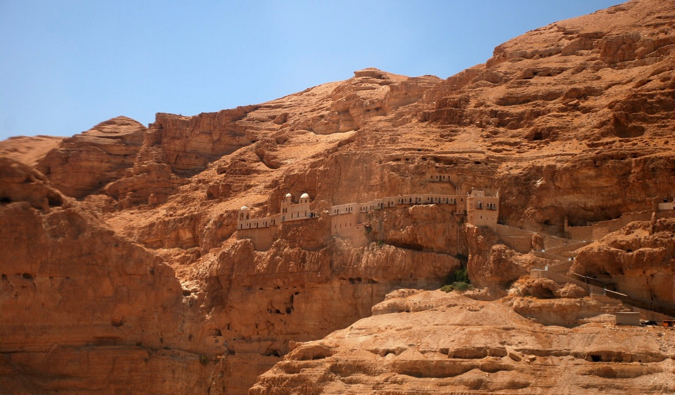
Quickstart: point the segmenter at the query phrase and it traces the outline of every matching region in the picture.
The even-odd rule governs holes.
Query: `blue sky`
[[[556,21],[582,15],[620,3],[616,0],[577,0],[555,1],[527,0],[489,0],[275,1],[156,1],[0,0],[0,140],[15,135],[74,135],[114,116],[125,115],[146,124],[153,122],[156,111],[190,115],[264,102],[320,84],[350,78],[355,70],[371,67],[409,76],[430,74],[445,78],[488,59],[494,47],[511,38]]]

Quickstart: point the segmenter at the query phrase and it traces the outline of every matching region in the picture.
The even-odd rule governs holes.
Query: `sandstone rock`
[[[49,151],[58,147],[63,138],[59,137],[38,135],[34,137],[19,136],[10,138],[4,141],[0,142],[0,156],[15,160],[32,167],[36,165]]]
[[[109,182],[121,178],[125,170],[133,165],[136,156],[144,139],[145,127],[132,119],[124,117],[117,117],[97,125],[90,130],[68,139],[64,139],[57,149],[50,150],[39,163],[37,167],[43,174],[47,175],[54,186],[66,195],[78,198],[82,198],[99,190]]]
[[[14,202],[27,202],[33,207],[47,211],[50,206],[61,206],[66,198],[58,191],[51,187],[50,183],[40,172],[33,170],[26,165],[7,158],[0,157],[0,202],[3,204]]]
[[[525,298],[516,298],[510,301],[513,311],[523,316],[545,325],[549,325],[569,327],[574,327],[584,323],[590,318],[613,313],[620,311],[630,311],[629,307],[624,306],[619,303],[608,303],[591,298],[541,299],[527,297]]]
[[[660,219],[654,224],[647,222],[634,222],[615,232],[610,233],[596,242],[585,247],[580,250],[570,271],[590,276],[596,277],[609,283],[614,283],[617,291],[627,293],[638,299],[659,303],[671,306],[675,304],[673,277],[673,268],[675,268],[675,245],[672,238],[675,233],[675,218]]]
[[[173,195],[178,187],[187,183],[186,181],[170,172],[167,165],[154,163],[148,163],[135,166],[128,174],[121,178],[110,183],[104,187],[103,192],[119,201],[126,198],[129,202],[128,207],[142,203],[149,203],[151,195],[154,195],[153,201],[157,204],[165,202],[170,195]]]
[[[471,282],[480,288],[488,287],[495,292],[499,293],[498,289],[503,289],[525,274],[529,273],[530,269],[539,262],[546,261],[529,254],[520,254],[502,244],[497,244],[497,236],[487,228],[480,228],[470,225],[466,225],[469,255],[467,270]]]
[[[509,295],[514,296],[531,296],[540,299],[565,298],[580,298],[586,296],[588,291],[577,285],[572,283],[567,283],[561,285],[549,279],[543,278],[522,278],[509,288]]]
[[[248,113],[255,110],[258,106],[246,106],[231,110],[225,110],[214,113],[206,113],[193,117],[187,117],[170,114],[158,113],[155,122],[149,127],[156,132],[158,143],[167,162],[176,173],[183,174],[191,174],[205,169],[206,164],[243,146],[248,145],[257,140],[257,135],[251,132],[247,132],[245,128],[239,125],[239,121],[246,117]]]
[[[566,283],[565,285],[557,289],[556,296],[562,298],[578,298],[582,297],[586,295],[586,291],[578,285],[571,283]]]
[[[149,129],[121,117],[51,147],[53,141],[11,140],[0,142],[3,237],[10,244],[0,299],[4,314],[0,329],[10,360],[0,366],[0,387],[16,392],[127,390],[164,393],[243,393],[275,362],[274,377],[263,376],[255,392],[283,386],[290,392],[321,388],[326,392],[400,391],[576,392],[610,390],[621,392],[672,392],[666,355],[640,327],[617,331],[607,328],[607,314],[623,308],[593,299],[577,299],[579,287],[543,282],[537,285],[540,295],[566,299],[496,298],[533,267],[550,263],[532,254],[520,254],[500,243],[488,229],[467,226],[463,206],[417,204],[376,212],[367,219],[371,230],[358,246],[347,238],[331,236],[329,209],[335,205],[414,193],[467,195],[473,188],[500,194],[499,223],[521,229],[524,249],[547,247],[551,236],[566,237],[570,228],[613,219],[630,212],[652,212],[655,201],[674,197],[673,115],[672,20],[675,15],[671,2],[641,0],[538,29],[497,47],[491,59],[442,81],[428,76],[409,78],[374,69],[359,70],[348,80],[320,85],[267,103],[189,117],[160,113]],[[671,230],[661,214],[656,221],[633,226],[580,250],[573,270],[615,283],[617,289],[649,302],[672,303]],[[273,231],[266,245],[257,245],[236,229],[238,209],[245,205],[261,216],[279,213],[281,197],[290,192],[295,198],[308,192],[318,220],[288,223]],[[434,289],[466,260],[470,278],[478,288],[467,301],[455,295],[399,292],[380,304],[392,289]],[[330,341],[296,346],[349,326],[347,340],[364,342],[351,353]],[[374,314],[388,324],[372,329],[353,322]],[[292,350],[318,359],[283,359]],[[472,356],[477,358],[447,358],[457,350]],[[574,328],[541,327],[539,323],[569,326]],[[36,152],[21,146],[22,142],[36,145]]]
[[[4,240],[0,286],[0,308],[4,312],[0,333],[3,339],[0,351],[6,356],[1,363],[0,378],[3,388],[14,391],[90,391],[94,388],[138,392],[168,392],[205,391],[211,370],[199,363],[199,353],[204,351],[205,345],[193,342],[191,333],[199,334],[199,328],[190,323],[190,312],[184,304],[180,285],[172,269],[150,253],[119,238],[92,216],[75,207],[65,209],[57,208],[45,214],[21,202],[0,206],[0,237]],[[178,372],[189,375],[190,379],[179,379]]]
[[[437,291],[430,297],[427,292],[409,296],[407,304],[419,304],[414,300],[444,299],[446,304],[415,312],[393,312],[363,319],[318,341],[301,344],[270,370],[262,375],[248,393],[257,394],[290,392],[305,389],[318,393],[381,392],[409,393],[432,392],[512,393],[527,392],[546,393],[602,391],[610,379],[614,389],[624,392],[660,393],[672,390],[669,356],[661,345],[664,340],[672,347],[672,336],[663,339],[646,328],[606,327],[595,324],[587,324],[573,328],[534,326],[501,302],[477,302],[452,293],[447,294]],[[618,375],[632,378],[628,380],[611,380]]]

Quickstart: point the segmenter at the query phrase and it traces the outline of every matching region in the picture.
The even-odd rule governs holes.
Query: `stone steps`
[[[570,276],[552,271],[550,271],[536,269],[532,272],[533,276],[542,277],[552,280],[561,285],[565,283],[573,283],[580,286],[586,290],[589,295],[602,295],[619,301],[641,311],[656,313],[667,318],[660,319],[673,319],[675,316],[675,308],[665,306],[651,302],[647,302],[633,298],[628,295],[608,289],[611,284],[606,284],[601,281],[574,273],[575,277]]]

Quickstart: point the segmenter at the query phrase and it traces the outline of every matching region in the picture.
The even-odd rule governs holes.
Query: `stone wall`
[[[281,215],[277,214],[272,216],[266,217],[249,219],[239,220],[237,229],[242,230],[250,230],[262,228],[267,228],[271,226],[277,226],[280,222]]]
[[[423,194],[408,194],[394,197],[388,197],[360,203],[350,203],[331,206],[329,212],[331,235],[350,241],[355,246],[365,246],[368,242],[367,228],[363,225],[367,222],[367,216],[374,212],[399,206],[424,205],[437,205],[450,206],[452,212],[457,213],[466,209],[466,195]],[[265,250],[269,248],[277,236],[277,230],[273,230],[284,222],[320,218],[310,208],[309,201],[293,204],[288,196],[281,206],[281,213],[266,217],[249,219],[246,211],[243,217],[240,211],[237,227],[240,233],[239,238],[252,240],[257,250]],[[493,227],[497,221],[499,197],[488,197],[480,195],[485,204],[483,208],[474,210],[476,225]]]
[[[569,238],[577,240],[586,240],[588,241],[597,240],[610,233],[619,230],[630,222],[639,221],[646,221],[651,219],[653,212],[651,211],[640,211],[642,212],[625,213],[619,218],[606,221],[602,221],[586,226],[571,227],[566,225],[565,229],[565,233]],[[656,217],[666,216],[669,214],[663,213],[658,213]]]
[[[237,234],[239,239],[247,239],[251,241],[255,247],[255,250],[259,251],[268,250],[271,246],[274,241],[277,237],[278,231],[278,227],[273,226],[271,227],[266,227],[247,229],[239,230]]]
[[[513,249],[521,253],[527,253],[531,251],[533,247],[533,237],[540,239],[543,244],[543,249],[559,248],[565,244],[566,240],[558,237],[542,234],[527,230],[509,226],[498,224],[497,223],[495,231],[503,242]]]

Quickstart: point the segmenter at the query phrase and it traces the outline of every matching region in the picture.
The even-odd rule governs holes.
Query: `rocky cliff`
[[[529,302],[527,298],[513,302],[443,301],[500,315],[508,322],[487,349],[482,335],[462,347],[482,360],[417,363],[424,353],[407,345],[398,352],[357,351],[354,358],[333,353],[338,345],[297,347],[297,343],[319,339],[371,315],[371,308],[396,288],[438,288],[448,273],[465,264],[475,285],[487,288],[480,299],[494,299],[532,268],[547,265],[549,257],[514,251],[489,229],[468,226],[461,207],[420,203],[374,212],[355,237],[335,237],[328,211],[332,206],[407,194],[465,195],[475,188],[499,195],[499,224],[528,233],[527,245],[539,250],[542,237],[565,237],[567,228],[620,218],[625,213],[655,211],[658,202],[675,197],[675,144],[672,121],[675,110],[675,5],[665,1],[638,0],[535,30],[497,47],[491,59],[444,80],[432,76],[406,77],[374,69],[358,70],[350,80],[325,84],[266,103],[188,117],[160,113],[148,128],[126,117],[113,118],[69,139],[15,138],[0,143],[0,218],[3,243],[0,270],[0,386],[18,392],[246,393],[259,376],[287,356],[272,372],[291,375],[305,368],[302,361],[341,355],[334,368],[319,362],[323,382],[347,382],[361,369],[369,374],[354,381],[371,387],[325,387],[325,391],[380,389],[410,380],[399,375],[426,378],[408,388],[443,390],[428,381],[442,376],[451,390],[575,392],[578,388],[632,390],[643,381],[624,379],[672,374],[670,342],[659,348],[656,332],[631,332],[614,339],[628,347],[638,335],[648,336],[643,347],[620,361],[599,345],[603,369],[579,362],[586,379],[566,384],[526,355],[545,357],[550,364],[576,364],[588,335],[601,342],[613,335],[596,325],[562,331],[539,324],[587,325],[568,303]],[[672,306],[672,225],[659,219],[656,224],[635,225],[584,248],[572,269],[589,275],[615,275],[618,287]],[[255,218],[279,213],[284,194],[310,194],[315,219],[284,223],[262,235],[271,242],[259,244],[237,226],[238,209],[246,204]],[[307,386],[317,378],[300,375],[282,379],[264,375],[253,391],[273,393],[276,384]],[[507,336],[511,324],[537,340],[519,346]],[[369,371],[373,358],[394,358],[414,352],[415,356]],[[414,329],[436,330],[429,309],[424,318],[406,323]],[[609,312],[586,299],[574,299],[590,316]],[[643,356],[647,364],[618,368],[611,364]],[[392,345],[409,341],[392,333],[369,339],[378,350],[377,338],[391,337]],[[541,312],[557,310],[571,314],[557,322]],[[647,387],[653,392],[673,390],[660,379]],[[540,370],[548,378],[540,385],[526,385]],[[646,289],[628,285],[636,276],[651,282]],[[445,307],[442,313],[453,317],[458,307]],[[503,378],[492,382],[481,375],[493,373]],[[429,177],[435,174],[447,176],[439,183]],[[388,315],[394,326],[403,315]],[[457,382],[446,378],[471,373]]]
[[[398,291],[373,308],[373,316],[361,320],[321,340],[300,344],[272,369],[261,376],[249,394],[322,393],[326,394],[367,393],[379,394],[462,393],[520,394],[525,393],[668,393],[674,391],[673,374],[675,343],[674,331],[661,328],[616,327],[608,322],[608,315],[591,302],[584,305],[569,299],[556,301],[556,305],[549,303],[538,311],[555,309],[566,315],[581,315],[582,311],[593,312],[595,319],[581,319],[582,326],[570,328],[537,324],[523,317],[525,313],[519,304],[546,304],[535,300],[505,299],[499,302],[486,302],[469,299],[455,293],[445,294],[440,291],[415,293]]]

